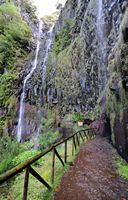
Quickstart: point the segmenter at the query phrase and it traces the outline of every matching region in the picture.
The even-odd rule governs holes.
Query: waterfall
[[[20,100],[20,104],[19,117],[18,123],[17,134],[17,138],[19,142],[21,141],[22,137],[23,122],[24,114],[24,105],[25,107],[24,103],[25,95],[26,84],[27,82],[31,77],[37,66],[38,62],[38,55],[40,47],[40,40],[42,29],[42,23],[40,20],[39,24],[39,28],[37,40],[37,45],[36,49],[35,58],[33,65],[30,72],[29,73],[25,78],[23,84],[23,89]]]
[[[44,83],[46,74],[46,66],[48,58],[49,51],[51,46],[52,40],[53,27],[53,25],[47,33],[48,34],[48,38],[46,46],[46,50],[43,64],[42,68],[43,72],[42,82]]]
[[[42,24],[40,20],[39,27],[39,28],[37,40],[37,44],[35,56],[34,62],[30,72],[25,78],[23,84],[23,91],[21,95],[20,102],[19,118],[18,123],[17,134],[17,138],[19,142],[22,140],[22,134],[24,122],[24,112],[25,106],[24,102],[25,96],[26,85],[28,80],[30,79],[33,74],[33,73],[37,67],[38,61],[38,57],[41,43],[40,41],[42,30]],[[52,41],[52,33],[53,27],[51,27],[49,31],[48,30],[47,35],[48,39],[46,41],[46,45],[45,54],[42,67],[41,66],[42,70],[42,84],[44,83],[46,74],[46,66],[48,58],[48,56]],[[40,126],[39,128],[38,126],[37,135],[39,135],[40,130]]]
[[[103,5],[104,7],[103,0],[98,0],[98,7],[97,24],[97,29],[98,43],[98,47],[99,63],[98,71],[99,87],[99,92],[103,91],[103,90],[105,87],[107,79],[107,67],[106,54],[107,56],[106,49],[106,43],[105,45],[106,41],[105,32],[104,28],[105,29],[104,12]]]

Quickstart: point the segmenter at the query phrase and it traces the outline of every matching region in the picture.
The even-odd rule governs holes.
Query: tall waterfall
[[[47,35],[48,33],[48,40],[47,41],[45,55],[43,65],[42,67],[43,71],[43,75],[42,80],[44,84],[46,73],[46,66],[48,58],[49,51],[51,46],[52,41],[52,37],[53,27],[53,25],[48,32]]]
[[[98,9],[97,22],[97,29],[98,43],[98,47],[99,63],[98,71],[99,87],[99,92],[103,91],[103,90],[105,87],[107,79],[107,71],[106,54],[107,56],[106,49],[106,44],[105,29],[104,12],[104,7],[103,9],[104,3],[103,5],[103,0],[99,0],[97,1],[98,5]]]
[[[42,29],[42,23],[40,20],[39,24],[39,28],[37,40],[37,45],[36,49],[35,58],[33,65],[30,72],[25,78],[23,84],[23,89],[20,100],[20,105],[19,118],[18,123],[17,134],[17,138],[19,142],[21,141],[22,137],[23,122],[24,114],[24,104],[25,94],[26,84],[27,82],[31,77],[37,66],[38,62],[38,55],[40,47],[40,40]]]
[[[22,140],[22,136],[24,121],[24,112],[25,106],[24,102],[25,96],[26,85],[28,80],[30,79],[33,74],[33,73],[37,67],[38,63],[38,57],[41,43],[40,41],[42,30],[42,24],[41,21],[39,24],[39,28],[37,40],[37,45],[36,50],[34,63],[32,68],[31,69],[30,73],[25,77],[23,84],[23,91],[21,95],[20,102],[19,118],[18,123],[17,134],[17,138],[19,142]],[[49,31],[47,33],[47,37],[48,39],[46,41],[46,45],[45,54],[43,62],[43,66],[41,66],[42,70],[42,84],[44,84],[46,73],[46,66],[48,58],[48,56],[52,41],[52,33],[53,27],[51,27]],[[38,126],[37,135],[39,135],[40,130],[40,126],[39,128]],[[40,116],[40,112],[39,110],[39,114]]]

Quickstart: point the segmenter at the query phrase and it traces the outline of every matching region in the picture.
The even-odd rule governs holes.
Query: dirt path
[[[75,160],[74,164],[70,169],[65,175],[62,180],[60,185],[59,190],[55,195],[54,200],[128,200],[128,181],[126,181],[117,174],[115,166],[113,161],[113,157],[117,155],[116,151],[113,149],[111,145],[106,142],[103,138],[97,138],[93,140],[82,146],[80,151],[76,159]]]

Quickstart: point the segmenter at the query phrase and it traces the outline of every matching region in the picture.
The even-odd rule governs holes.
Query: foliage
[[[55,179],[53,189],[50,191],[48,190],[34,177],[30,175],[29,180],[29,184],[28,199],[41,200],[49,200],[53,199],[54,193],[54,191],[56,191],[60,182],[61,177],[63,176],[65,172],[69,169],[69,165],[65,165],[65,167],[63,167],[59,160],[56,157],[55,163],[56,161],[55,168]],[[39,160],[42,164],[41,166],[37,165],[33,167],[35,171],[41,175],[44,179],[45,180],[51,185],[51,176],[52,158],[52,153],[49,153]],[[7,196],[4,200],[11,199],[22,200],[23,190],[24,174],[22,173],[18,176],[16,176],[15,181],[14,179],[13,185],[10,186],[9,189]],[[73,161],[74,157],[73,155],[72,157],[72,143],[71,140],[68,144],[68,160],[69,162]],[[61,146],[57,148],[58,153],[62,156],[62,160],[63,159],[64,151],[64,147],[62,144]],[[2,199],[2,194],[0,194],[0,199]]]
[[[29,15],[33,21],[34,22],[38,21],[37,20],[37,17],[35,13],[36,13],[36,7],[32,2],[31,0],[23,0],[22,3],[23,5],[22,6]]]
[[[50,110],[48,110],[48,114],[47,118],[42,118],[42,130],[45,132],[52,128],[53,128],[53,127],[55,123],[55,117],[56,117],[54,112],[53,112]]]
[[[18,58],[23,56],[28,50],[27,47],[28,47],[31,40],[31,31],[27,24],[26,23],[21,17],[20,13],[17,7],[12,3],[5,3],[1,5],[0,6],[0,71],[3,72],[5,67],[7,69],[12,69],[14,66]]]
[[[31,158],[40,153],[40,151],[36,150],[27,150],[29,151],[20,152],[22,153],[18,154],[19,155],[15,157],[12,161],[12,165],[15,166],[29,159],[30,158]]]
[[[21,147],[21,146],[17,141],[13,140],[9,137],[4,137],[0,138],[0,155],[1,159],[0,166],[0,173],[2,173],[9,169],[13,166],[12,163],[12,159],[19,154],[19,153],[23,151],[23,147]]]
[[[13,95],[12,86],[14,82],[17,78],[18,77],[14,74],[10,73],[5,73],[2,75],[0,75],[0,106],[5,106],[10,105],[10,107],[12,107],[16,97]]]
[[[56,20],[57,21],[59,14],[59,12],[57,11],[55,12],[50,15],[45,15],[42,19],[46,24],[51,25],[55,24]]]
[[[128,164],[121,158],[117,158],[116,162],[118,169],[118,171],[120,176],[126,179],[128,179]]]
[[[71,44],[72,35],[71,34],[71,30],[73,26],[73,21],[71,20],[66,20],[65,23],[64,27],[60,30],[60,32],[55,35],[54,48],[53,46],[54,50],[54,51],[56,54],[57,55],[63,50]]]
[[[40,138],[40,142],[39,140],[41,150],[45,149],[47,147],[55,142],[60,136],[59,132],[57,130],[56,132],[52,131],[48,131],[48,132],[41,135]]]
[[[83,121],[85,117],[82,113],[78,112],[79,113],[75,112],[77,113],[73,113],[72,118],[73,122]]]
[[[40,145],[40,148],[43,149],[44,149],[55,142],[58,138],[59,139],[60,136],[58,131],[55,131],[55,127],[57,116],[57,112],[55,109],[54,111],[49,109],[47,112],[47,116],[45,119],[43,116],[41,124],[42,125],[41,129],[42,131],[42,135],[41,133],[39,141]]]

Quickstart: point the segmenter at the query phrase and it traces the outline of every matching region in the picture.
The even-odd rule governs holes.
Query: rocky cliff
[[[90,110],[94,108],[100,93],[104,90],[109,74],[107,67],[108,61],[108,56],[112,48],[115,44],[117,40],[119,34],[120,14],[120,10],[117,2],[109,1],[104,1],[102,10],[99,17],[98,15],[100,7],[99,3],[100,1],[87,1],[68,0],[66,4],[60,15],[59,19],[55,26],[54,31],[54,39],[52,53],[50,54],[49,63],[47,69],[47,85],[46,90],[48,102],[49,102],[52,97],[57,98],[62,112],[69,111],[85,111]],[[49,96],[50,93],[51,98]]]
[[[128,151],[128,99],[128,69],[127,65],[128,29],[128,5],[127,1],[123,0],[68,0],[62,10],[53,30],[53,41],[47,65],[46,78],[44,83],[42,66],[44,66],[44,61],[49,35],[45,26],[43,28],[40,40],[40,48],[38,58],[38,66],[31,77],[28,81],[25,90],[25,120],[24,125],[28,133],[25,139],[30,138],[30,134],[36,133],[39,127],[38,113],[44,104],[50,108],[56,105],[62,115],[71,112],[82,112],[86,114],[89,111],[95,112],[98,106],[99,117],[103,116],[108,124],[111,138],[113,143],[121,154],[127,159]],[[19,10],[22,20],[26,21],[27,25],[31,28],[31,40],[27,44],[26,39],[23,47],[25,55],[19,61],[19,57],[16,57],[13,70],[19,77],[6,77],[6,73],[1,70],[3,74],[0,77],[4,86],[4,80],[11,80],[11,95],[7,93],[9,97],[6,99],[3,106],[3,100],[0,99],[1,104],[0,106],[1,122],[0,127],[2,127],[1,132],[15,134],[17,128],[19,109],[19,104],[23,86],[23,81],[33,65],[36,46],[36,37],[38,30],[38,23],[34,14],[35,8],[30,6],[30,1],[14,1],[15,5],[20,8]],[[2,6],[3,1],[0,1]]]
[[[99,103],[100,113],[104,113],[111,125],[112,136],[112,140],[121,154],[126,158],[128,154],[127,150],[128,148],[128,123],[127,119],[128,107],[127,88],[128,74],[127,58],[128,26],[127,22],[128,16],[127,11],[128,1],[105,0],[101,1],[91,0],[83,0],[79,1],[75,0],[68,0],[64,8],[61,12],[59,19],[56,24],[54,30],[54,37],[52,50],[49,56],[49,60],[47,68],[46,91],[45,90],[46,98],[46,103],[51,106],[55,99],[58,104],[61,113],[76,111],[86,112],[92,110],[94,111],[98,101]]]
[[[19,112],[19,106],[20,96],[22,92],[23,84],[24,77],[28,74],[33,64],[34,57],[35,55],[35,51],[37,40],[39,22],[35,13],[36,9],[35,8],[30,1],[17,1],[13,0],[9,2],[2,0],[0,2],[0,25],[1,29],[0,36],[0,45],[3,49],[6,44],[6,50],[4,49],[0,54],[1,59],[0,68],[0,100],[0,135],[16,135],[16,130]],[[28,103],[30,95],[26,90],[26,98]],[[30,101],[35,103],[35,96]],[[32,107],[32,110],[35,110],[35,114],[37,113],[37,109]],[[33,119],[33,117],[29,115],[28,120],[30,123],[30,118]],[[35,91],[35,88],[31,85],[32,91]],[[1,40],[4,39],[5,43]],[[8,28],[6,28],[6,23]],[[36,77],[34,81],[36,82]],[[2,36],[5,35],[5,38]],[[31,125],[32,122],[34,124],[32,119]],[[33,125],[35,130],[35,126]]]
[[[110,119],[112,132],[112,136],[113,142],[117,148],[120,154],[123,155],[128,161],[128,31],[128,8],[123,8],[124,14],[123,14],[121,23],[120,27],[118,40],[115,46],[112,50],[109,56],[108,62],[108,66],[110,74],[110,77],[107,85],[106,96],[107,101],[106,102],[106,108],[107,114]]]

